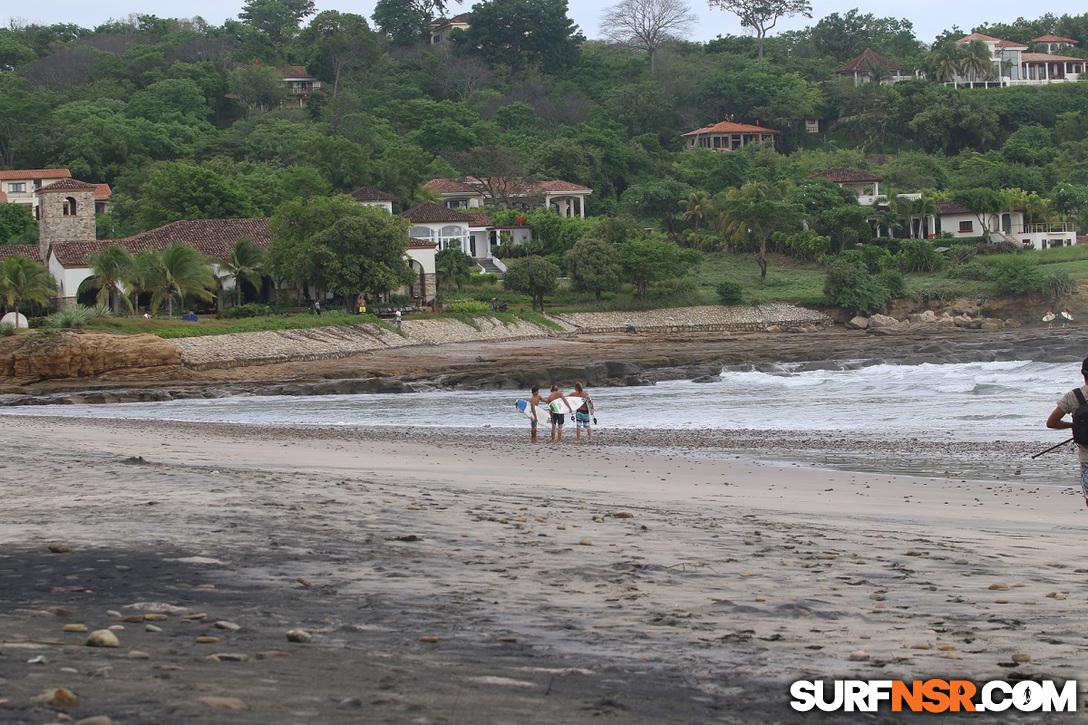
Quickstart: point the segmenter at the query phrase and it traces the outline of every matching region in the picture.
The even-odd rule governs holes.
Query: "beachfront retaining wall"
[[[561,331],[547,329],[522,321],[511,323],[489,317],[476,318],[471,325],[450,318],[404,320],[400,334],[381,325],[337,326],[170,339],[169,343],[180,349],[184,366],[197,370],[341,358],[404,346],[542,338],[550,336],[601,333],[757,332],[819,329],[833,322],[821,313],[788,305],[775,304],[753,307],[731,307],[709,306],[638,312],[575,313],[550,317],[562,327]]]

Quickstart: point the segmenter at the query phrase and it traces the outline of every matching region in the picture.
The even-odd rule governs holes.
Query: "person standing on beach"
[[[528,401],[532,412],[531,423],[531,443],[538,443],[538,438],[539,406],[543,404],[543,398],[540,393],[539,385],[534,385],[531,390],[531,395]]]
[[[567,412],[556,412],[553,407],[551,410],[551,442],[561,445],[563,426]],[[570,409],[573,409],[564,394],[557,385],[552,385],[550,394],[546,401],[550,406],[552,402],[561,399],[566,402]]]
[[[575,383],[574,387],[574,391],[571,396],[583,399],[584,402],[575,410],[576,434],[576,440],[581,441],[581,433],[583,428],[586,430],[588,443],[593,443],[591,422],[594,411],[593,404],[588,394],[584,389],[581,383]]]
[[[1064,419],[1066,415],[1071,415],[1088,397],[1088,357],[1082,362],[1081,373],[1084,380],[1084,385],[1069,391],[1058,400],[1057,405],[1046,421],[1047,428],[1059,430],[1067,430],[1073,428],[1073,422]],[[1088,446],[1076,444],[1082,493],[1085,498],[1085,505],[1088,506]],[[1078,398],[1078,391],[1082,397]]]

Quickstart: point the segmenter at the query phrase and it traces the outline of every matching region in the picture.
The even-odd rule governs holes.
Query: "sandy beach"
[[[904,721],[902,714],[800,714],[789,708],[789,683],[799,679],[1077,679],[1086,665],[1083,535],[1087,512],[1075,489],[825,470],[738,455],[702,458],[673,450],[624,445],[538,445],[484,431],[406,436],[366,430],[262,429],[7,417],[0,433],[0,543],[0,722],[74,722],[101,715],[116,723],[581,723],[609,721],[633,723]],[[31,702],[49,688],[66,688],[77,704]],[[87,647],[88,632],[113,628],[117,647]],[[1035,722],[1039,715],[973,715],[973,721]],[[1080,721],[1080,713],[1048,718]]]

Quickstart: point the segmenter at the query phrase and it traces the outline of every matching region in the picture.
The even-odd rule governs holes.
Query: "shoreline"
[[[1057,487],[1018,487],[773,465],[740,457],[707,460],[636,447],[510,447],[501,441],[334,436],[306,427],[253,430],[198,425],[110,424],[25,418],[0,430],[5,459],[0,491],[9,513],[0,524],[0,582],[0,623],[6,723],[40,723],[44,713],[26,703],[44,687],[66,687],[81,697],[71,716],[108,715],[119,722],[355,723],[365,721],[591,723],[608,714],[633,723],[798,721],[788,704],[788,683],[796,679],[960,677],[977,680],[1023,677],[1075,678],[1088,660],[1079,623],[1088,612],[1081,590],[1083,504]],[[80,646],[86,636],[61,632],[70,623],[122,626],[116,651]],[[1028,722],[1032,718],[1004,712],[978,722]],[[148,607],[164,612],[160,622],[130,622]],[[285,633],[305,629],[311,642],[288,642]],[[828,714],[826,722],[856,722],[856,715]],[[110,677],[87,677],[107,666]]]

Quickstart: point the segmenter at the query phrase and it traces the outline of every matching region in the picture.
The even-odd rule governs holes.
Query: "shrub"
[[[11,322],[2,322],[0,325],[0,336],[6,337],[15,335],[17,329],[15,324]]]
[[[1037,263],[1036,259],[1023,256],[1009,256],[993,262],[991,270],[991,278],[997,286],[998,293],[1002,295],[1015,295],[1039,293],[1045,293],[1047,289],[1047,280]]]
[[[1064,270],[1055,270],[1046,275],[1046,284],[1049,289],[1050,296],[1055,300],[1065,296],[1073,295],[1078,289],[1078,282],[1073,278]]]
[[[954,266],[946,273],[948,277],[954,279],[974,280],[979,281],[991,279],[991,272],[990,268],[978,262],[973,261],[965,264]]]
[[[851,257],[841,257],[830,260],[824,287],[824,294],[829,304],[858,312],[871,312],[884,308],[891,296],[889,290],[876,278],[871,275],[863,262]]]
[[[869,271],[875,274],[895,266],[896,259],[886,248],[873,244],[863,244],[860,250],[864,261]]]
[[[104,304],[97,304],[89,308],[88,308],[91,312],[92,319],[101,319],[113,317],[113,313],[109,306]]]
[[[271,316],[274,312],[271,306],[257,303],[249,303],[242,305],[228,308],[216,314],[216,319],[236,319],[260,317]]]
[[[716,291],[720,302],[724,305],[734,305],[741,304],[743,300],[743,286],[738,283],[730,281],[723,281],[717,285]]]
[[[79,305],[75,306],[67,307],[54,313],[47,318],[48,326],[61,329],[83,329],[94,317],[94,309]]]
[[[483,316],[491,314],[490,308],[486,303],[474,300],[458,300],[449,303],[446,308],[447,313],[458,315]]]
[[[906,289],[903,275],[898,269],[886,269],[877,274],[877,283],[886,289],[891,299],[903,298],[906,294]]]
[[[901,246],[898,256],[903,271],[910,272],[934,272],[939,271],[945,267],[947,260],[934,250],[933,244],[929,240],[918,239],[905,241]]]

